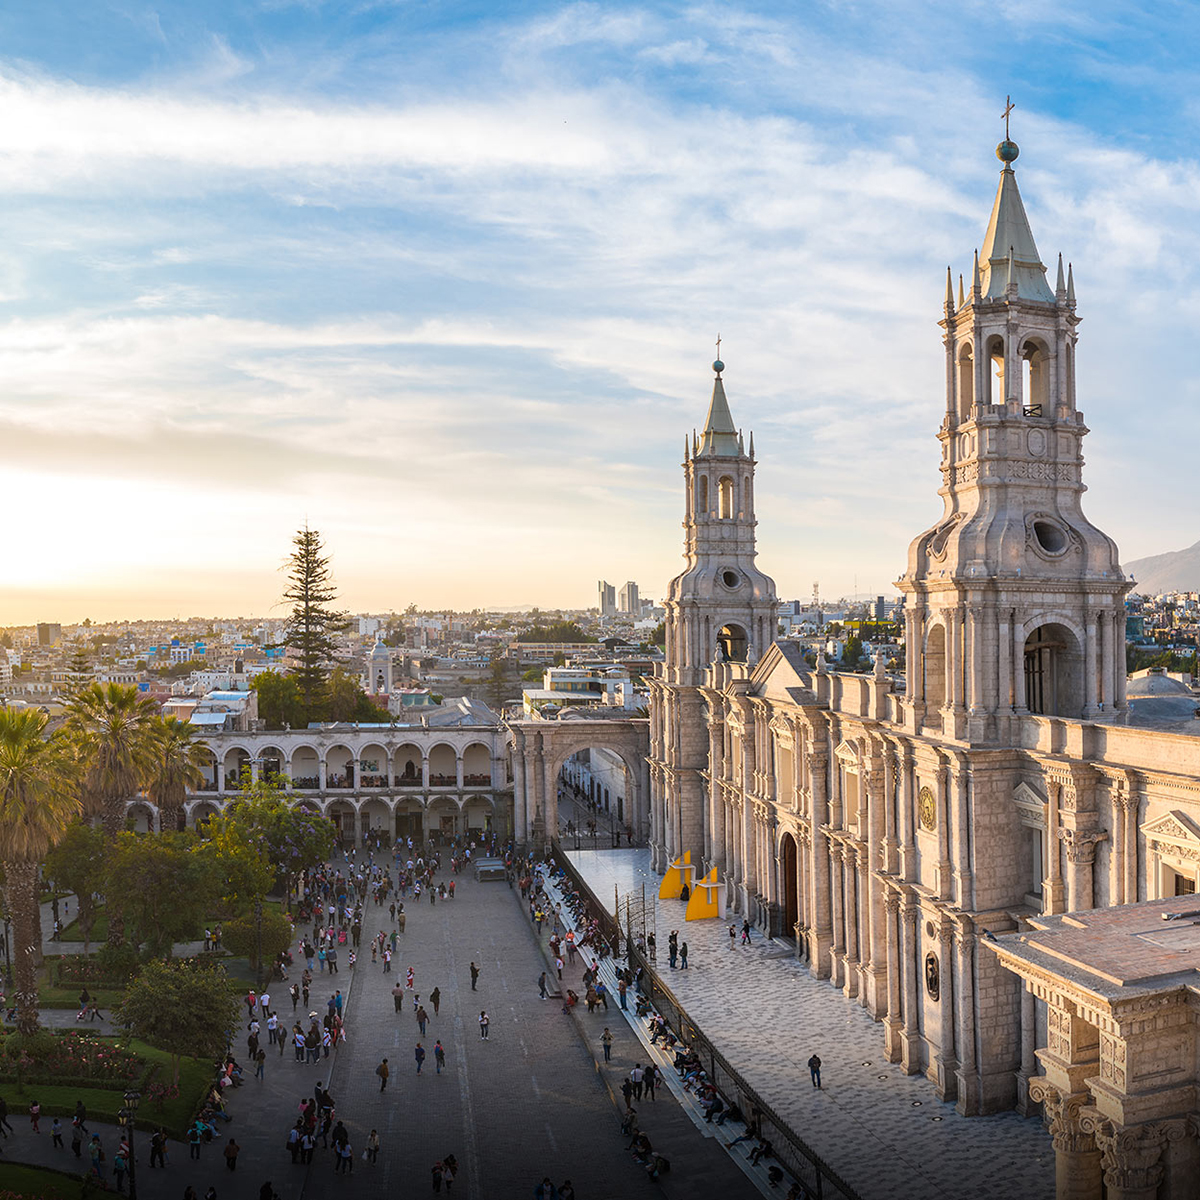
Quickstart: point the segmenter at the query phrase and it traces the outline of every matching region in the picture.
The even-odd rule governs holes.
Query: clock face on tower
[[[932,790],[927,786],[922,786],[918,795],[918,812],[920,824],[923,829],[933,831],[936,826],[936,802]]]

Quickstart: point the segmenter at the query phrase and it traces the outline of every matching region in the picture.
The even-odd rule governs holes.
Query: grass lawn
[[[3,1171],[3,1196],[13,1198],[20,1197],[24,1200],[78,1200],[83,1194],[83,1179],[79,1177],[44,1168],[5,1163]]]
[[[84,985],[73,983],[58,985],[52,982],[53,976],[53,959],[47,959],[39,972],[39,1006],[49,1008],[77,1010],[79,994]],[[110,1016],[111,1010],[123,998],[123,991],[118,989],[105,989],[87,985],[88,992],[99,1004],[102,1014],[106,1017]]]
[[[20,1088],[14,1082],[4,1085],[11,1113],[20,1116],[34,1099],[39,1101],[44,1119],[56,1116],[68,1118],[73,1114],[77,1100],[83,1100],[90,1118],[116,1124],[118,1111],[124,1106],[122,1090],[38,1084],[35,1075],[28,1075]],[[137,1128],[152,1130],[162,1125],[171,1136],[181,1137],[197,1111],[205,1091],[215,1077],[215,1063],[202,1059],[183,1058],[180,1070],[179,1096],[165,1101],[161,1113],[148,1097],[144,1097],[138,1111]],[[172,1076],[171,1056],[134,1038],[127,1046],[141,1058],[158,1065],[153,1082],[169,1083]]]
[[[97,914],[89,933],[89,942],[94,949],[104,945],[107,939],[108,925],[107,917],[102,908]],[[83,943],[84,937],[77,917],[64,927],[58,940],[62,942],[72,942]]]

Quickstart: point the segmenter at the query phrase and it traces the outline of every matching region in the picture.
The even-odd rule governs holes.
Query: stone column
[[[832,944],[830,953],[831,969],[830,979],[834,986],[841,987],[845,984],[844,961],[845,956],[843,886],[842,862],[843,852],[841,844],[832,840],[829,847],[832,917]]]
[[[954,993],[958,1035],[957,1108],[961,1116],[976,1116],[982,1111],[979,1090],[979,1074],[975,1051],[975,1012],[974,967],[976,936],[966,918],[957,930],[955,943],[957,955],[954,985]]]
[[[860,975],[859,938],[858,855],[855,845],[847,844],[842,847],[843,874],[845,894],[844,899],[845,941],[846,952],[845,969],[845,991],[848,996],[853,997],[859,994]]]
[[[985,699],[983,695],[981,629],[980,608],[976,605],[970,605],[967,611],[966,639],[969,648],[967,658],[970,685],[968,700],[968,708],[971,713],[983,712],[985,705]]]
[[[1100,661],[1101,706],[1110,712],[1115,707],[1113,687],[1113,670],[1114,656],[1113,649],[1116,631],[1116,614],[1111,609],[1100,614],[1100,645],[1099,649]],[[1124,638],[1121,642],[1123,648]]]
[[[945,923],[939,929],[939,957],[940,975],[939,998],[939,1048],[935,1057],[938,1091],[941,1098],[948,1101],[956,1100],[956,1091],[958,1063],[955,1053],[955,1020],[953,954],[954,950],[955,932],[953,924]]]
[[[961,625],[957,608],[945,610],[945,668],[946,672],[945,707],[956,712],[962,707],[962,665],[960,639]]]
[[[1047,807],[1047,876],[1043,882],[1043,897],[1044,911],[1048,916],[1064,912],[1064,890],[1061,872],[1061,860],[1059,844],[1059,802],[1062,784],[1050,779],[1047,783],[1048,802]]]
[[[1066,895],[1067,911],[1078,911],[1092,908],[1094,895],[1094,866],[1096,845],[1109,837],[1106,831],[1082,831],[1073,829],[1060,828],[1057,833],[1067,849],[1068,871],[1066,885]]]
[[[1138,870],[1139,866],[1138,837],[1138,819],[1140,811],[1140,799],[1136,790],[1136,785],[1131,779],[1128,792],[1122,799],[1122,805],[1125,815],[1125,848],[1123,863],[1125,875],[1124,894],[1124,903],[1136,903],[1138,899]]]
[[[973,908],[972,885],[972,873],[970,867],[970,840],[968,804],[969,762],[965,755],[956,755],[956,768],[951,777],[952,791],[952,802],[950,806],[953,815],[952,832],[954,892],[959,909],[969,910]]]
[[[810,969],[817,978],[828,978],[831,973],[830,953],[833,941],[833,917],[831,903],[830,863],[831,849],[826,831],[828,808],[826,792],[826,771],[827,761],[823,753],[818,753],[815,732],[809,757],[809,768],[811,807],[811,865],[809,873],[812,900],[809,912],[810,936]]]
[[[1025,689],[1024,658],[1025,639],[1014,612],[1012,635],[1013,707],[1014,711],[1020,714],[1028,713]]]
[[[921,1059],[922,1041],[919,1032],[920,985],[918,975],[918,947],[917,926],[920,916],[919,906],[910,895],[904,899],[902,911],[900,951],[903,965],[903,1010],[904,1024],[901,1061],[906,1074],[914,1074],[923,1070]]]
[[[1029,1080],[1029,1094],[1032,1101],[1043,1104],[1055,1153],[1056,1200],[1102,1200],[1102,1182],[1100,1153],[1092,1133],[1082,1126],[1082,1112],[1091,1097],[1087,1092],[1065,1094],[1053,1085],[1042,1075]]]
[[[427,790],[430,786],[429,757],[428,750],[422,750],[421,779],[422,780],[421,787]],[[324,787],[324,774],[322,770],[322,787]]]
[[[1083,715],[1085,719],[1096,716],[1099,710],[1100,657],[1097,652],[1098,634],[1096,618],[1094,613],[1088,613],[1085,629],[1084,662],[1085,704]]]
[[[911,749],[906,746],[901,760],[900,781],[900,792],[898,802],[899,870],[901,880],[912,883],[915,879],[916,864],[915,835],[915,806],[913,761]]]
[[[999,614],[997,659],[998,663],[998,710],[1002,714],[1011,712],[1014,704],[1012,676],[1013,662],[1013,655],[1011,643],[1011,627],[1008,610],[1002,610]]]
[[[319,788],[323,793],[327,787],[327,763],[324,755],[322,754],[318,761],[318,766]]]
[[[937,769],[937,824],[939,859],[937,866],[938,897],[943,900],[951,900],[953,895],[952,864],[950,860],[949,835],[949,806],[948,797],[949,770],[944,763]]]
[[[884,826],[881,847],[882,860],[880,864],[882,870],[894,874],[898,868],[899,853],[898,834],[898,814],[897,810],[899,801],[898,774],[898,756],[889,742],[885,755],[881,779],[882,789],[882,802],[884,813]]]
[[[901,1058],[902,996],[903,964],[900,957],[900,942],[898,927],[901,899],[897,893],[889,891],[884,898],[884,917],[886,928],[887,980],[887,1008],[885,1026],[885,1054],[889,1062],[899,1062]]]
[[[1034,995],[1023,981],[1022,986],[1020,1019],[1021,1025],[1021,1062],[1017,1077],[1017,1111],[1023,1116],[1029,1116],[1036,1106],[1030,1098],[1029,1089],[1030,1079],[1036,1074],[1038,1067],[1036,1055],[1036,1004]]]

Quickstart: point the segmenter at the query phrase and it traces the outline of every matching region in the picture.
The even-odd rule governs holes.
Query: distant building
[[[62,639],[62,628],[60,623],[37,623],[37,630],[38,644],[44,646],[57,645]]]
[[[641,608],[638,585],[633,581],[628,581],[619,591],[619,612],[629,614],[640,615]]]
[[[615,615],[617,610],[616,603],[616,594],[614,586],[601,579],[598,583],[598,605],[601,618]]]

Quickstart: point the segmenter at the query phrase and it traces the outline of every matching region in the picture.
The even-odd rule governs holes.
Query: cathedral
[[[1200,879],[1200,722],[1135,723],[1126,696],[1124,600],[1130,588],[1113,541],[1088,520],[1082,508],[1084,419],[1076,395],[1077,316],[1074,277],[1059,255],[1052,285],[1036,245],[1013,171],[1019,148],[1006,138],[996,150],[1003,167],[986,232],[967,279],[948,280],[942,314],[946,400],[940,429],[942,516],[911,542],[904,574],[905,676],[840,674],[805,662],[795,644],[775,639],[776,587],[756,564],[753,440],[737,432],[718,362],[704,431],[685,445],[685,570],[668,587],[665,662],[650,687],[650,850],[660,872],[684,852],[725,881],[725,905],[773,936],[791,939],[809,968],[878,1019],[887,1057],[910,1073],[925,1073],[965,1116],[1042,1105],[1054,1138],[1061,1196],[1180,1197],[1200,1163],[1196,1126],[1195,969],[1200,938],[1167,943],[1143,933],[1180,917]]]

